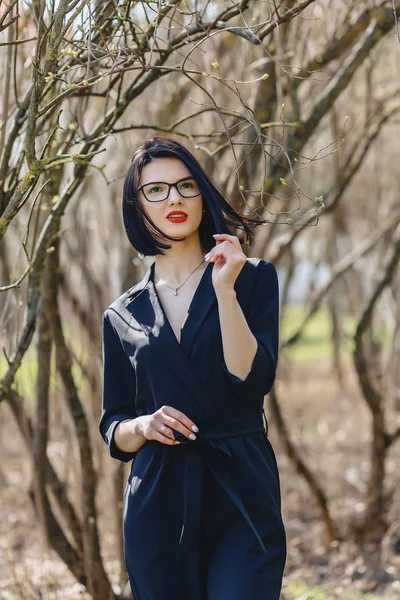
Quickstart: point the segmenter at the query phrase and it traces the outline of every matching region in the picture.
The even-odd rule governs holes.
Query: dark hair
[[[200,164],[187,148],[173,139],[161,136],[156,136],[142,141],[135,151],[131,165],[124,181],[122,202],[124,225],[130,243],[138,252],[148,256],[164,254],[163,249],[168,249],[172,246],[153,238],[145,223],[146,220],[154,230],[167,239],[176,241],[160,230],[146,214],[138,200],[137,193],[141,173],[144,166],[155,158],[166,157],[172,157],[180,159],[186,166],[191,174],[196,180],[202,193],[205,212],[199,227],[199,236],[201,245],[208,251],[215,246],[215,239],[211,236],[215,233],[225,233],[234,234],[236,227],[244,232],[244,236],[237,235],[242,243],[252,243],[252,233],[256,226],[267,223],[262,219],[251,219],[235,210],[225,198],[221,192],[210,180]]]

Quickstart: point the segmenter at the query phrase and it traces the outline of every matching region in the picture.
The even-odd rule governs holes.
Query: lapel
[[[216,415],[211,414],[213,403],[204,403],[204,395],[210,393],[204,389],[194,370],[189,359],[191,349],[199,331],[209,313],[218,302],[212,282],[212,273],[213,263],[208,264],[196,289],[189,308],[187,317],[181,332],[181,342],[178,342],[166,316],[154,285],[154,276],[155,260],[150,266],[141,281],[128,291],[124,301],[124,305],[130,316],[136,323],[132,323],[135,329],[139,325],[149,339],[149,343],[160,359],[167,363],[168,368],[173,371],[190,394],[190,398],[198,401],[211,417]],[[234,288],[243,310],[246,311],[252,287],[250,283],[252,270],[247,260],[236,280]]]

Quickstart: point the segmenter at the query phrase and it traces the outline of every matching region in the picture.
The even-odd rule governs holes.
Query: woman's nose
[[[181,202],[182,200],[182,199],[179,193],[175,187],[172,187],[170,191],[169,197],[169,201],[174,203],[177,201]]]

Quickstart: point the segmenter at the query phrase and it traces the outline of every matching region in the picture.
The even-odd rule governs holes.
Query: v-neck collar
[[[177,337],[167,316],[159,295],[157,291],[156,286],[154,280],[154,274],[156,261],[154,261],[150,267],[151,271],[150,274],[150,278],[153,283],[154,288],[157,300],[160,307],[164,316],[166,325],[170,330],[176,341],[178,345],[182,347],[185,328],[188,323],[190,318],[191,312],[195,315],[197,306],[197,298],[200,292],[202,284],[207,277],[208,272],[210,272],[210,279],[212,270],[211,268],[213,263],[208,263],[206,267],[203,272],[198,284],[193,295],[189,306],[186,315],[186,317],[180,330],[180,341],[178,341]]]
[[[202,286],[207,278],[208,273],[210,275],[209,282],[213,288],[211,279],[212,263],[209,263],[205,269],[195,290],[186,313],[186,317],[181,327],[180,334],[180,340],[177,338],[163,306],[154,281],[154,271],[156,262],[154,261],[151,266],[150,278],[153,284],[157,302],[164,316],[166,328],[168,327],[176,342],[182,349],[184,345],[184,336],[185,328],[190,326],[191,315],[196,315],[196,311],[198,304],[197,299],[200,294]],[[211,292],[213,292],[212,288]]]
[[[212,307],[217,300],[212,281],[212,267],[214,263],[209,263],[204,271],[193,296],[189,307],[187,317],[182,327],[180,342],[178,340],[167,318],[155,287],[154,280],[155,260],[150,266],[141,281],[128,291],[124,301],[125,306],[146,334],[151,336],[153,342],[167,342],[168,348],[175,347],[179,352],[172,352],[173,355],[184,353],[188,356],[198,331]]]

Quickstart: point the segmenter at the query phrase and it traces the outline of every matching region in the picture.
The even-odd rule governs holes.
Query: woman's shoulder
[[[140,287],[141,282],[138,282],[131,287],[125,291],[118,297],[112,301],[104,311],[102,315],[103,320],[109,320],[115,327],[118,321],[122,320],[125,321],[127,317],[127,308],[132,296]]]
[[[275,273],[276,269],[273,263],[265,259],[257,257],[248,257],[247,260],[248,268],[253,269],[255,274],[259,272],[271,273]]]
[[[252,269],[252,274],[250,279],[253,283],[253,288],[252,286],[253,293],[258,293],[263,290],[267,290],[270,295],[271,289],[278,290],[279,284],[278,273],[273,263],[265,259],[257,257],[251,257],[247,259],[249,272],[251,273],[250,269]]]
[[[273,264],[269,261],[265,259],[258,257],[247,257],[247,262],[255,267],[261,265],[261,268],[266,265],[271,265]]]
[[[141,292],[146,285],[150,276],[151,266],[146,272],[144,276],[132,286],[121,294],[120,296],[113,300],[109,306],[105,310],[103,314],[115,312],[115,313],[119,313],[124,311],[130,302],[135,296]]]

